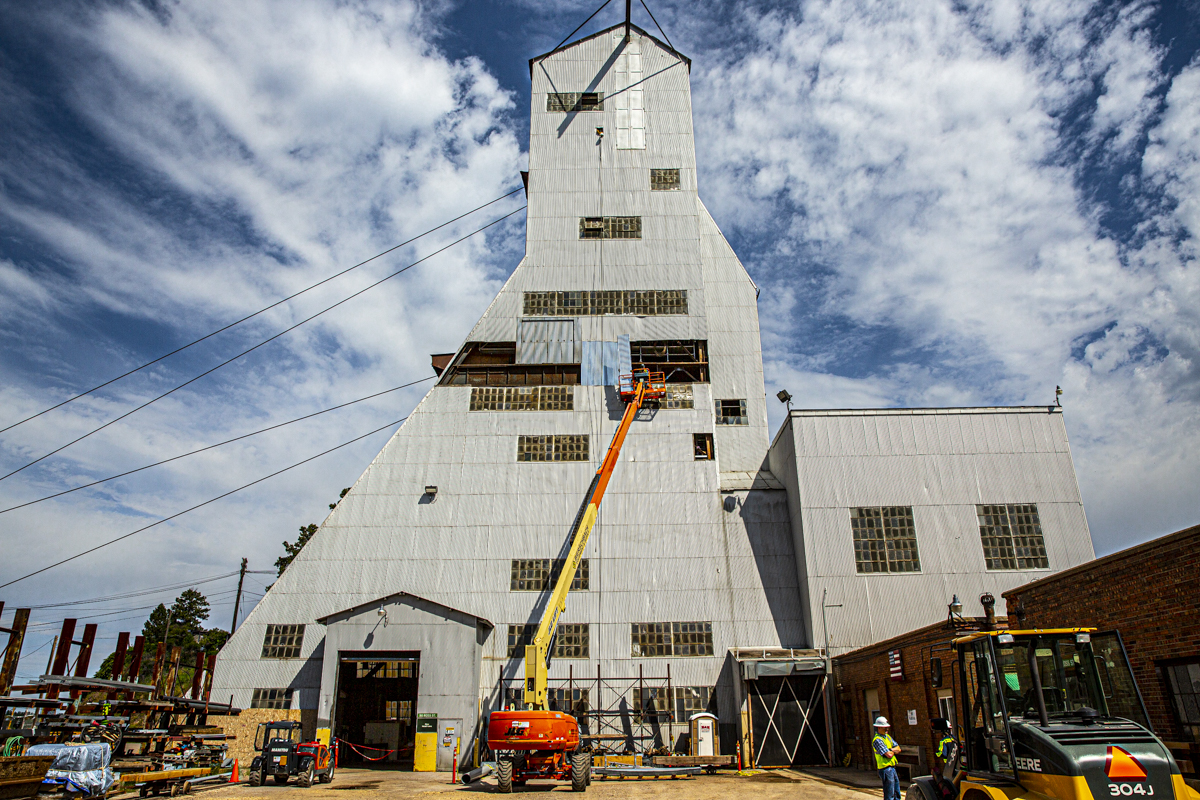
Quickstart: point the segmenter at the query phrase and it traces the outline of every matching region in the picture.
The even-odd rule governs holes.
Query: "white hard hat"
[[[874,722],[874,727],[890,727],[890,725],[885,717],[879,715]]]

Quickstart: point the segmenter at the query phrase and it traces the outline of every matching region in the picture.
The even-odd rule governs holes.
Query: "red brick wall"
[[[1200,525],[1170,535],[1105,557],[1004,593],[1009,617],[1015,625],[1018,606],[1024,612],[1022,627],[1089,627],[1120,631],[1154,729],[1166,740],[1178,740],[1184,737],[1171,710],[1166,679],[1156,667],[1156,661],[1200,656]]]

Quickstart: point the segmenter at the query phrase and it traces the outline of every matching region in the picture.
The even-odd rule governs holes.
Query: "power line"
[[[164,523],[274,477],[391,427],[404,421],[405,417],[382,426],[362,435],[298,462],[191,507],[126,534],[120,536],[0,585],[1,589],[69,562]]]
[[[19,509],[113,480],[210,450],[228,444],[282,427],[390,393],[433,379],[438,376],[428,376],[428,377],[370,395],[258,430],[131,470],[81,485],[43,497],[0,510],[0,514]]]
[[[484,208],[509,197],[522,189],[518,188],[500,197],[488,202],[365,260],[332,275],[251,314],[241,318],[186,344],[159,357],[45,409],[0,429],[0,434],[83,397],[159,362],[257,316],[307,292],[430,234]]]
[[[238,570],[225,574],[184,582],[139,590],[132,592],[105,596],[94,598],[69,601],[58,603],[27,606],[32,610],[55,608],[74,605],[79,605],[125,599],[178,589],[184,589],[232,577],[238,575]]]
[[[28,463],[9,473],[0,477],[0,482],[77,443],[204,377],[233,362],[318,317],[459,243],[493,226],[527,207],[523,206],[509,213],[423,257],[312,315],[184,382],[125,413]]]
[[[551,51],[552,53],[556,51],[569,39],[577,32],[581,29],[601,10],[608,5],[611,0],[605,0],[588,18],[569,34]]]

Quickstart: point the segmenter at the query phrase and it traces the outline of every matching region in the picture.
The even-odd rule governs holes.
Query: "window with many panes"
[[[412,678],[416,676],[416,661],[400,661],[366,662],[356,662],[356,678]]]
[[[746,407],[746,400],[715,400],[716,423],[722,425],[748,425],[748,417]]]
[[[558,578],[565,563],[562,559],[515,559],[511,561],[510,584],[510,591],[543,591],[550,588]],[[587,590],[589,586],[589,559],[582,559],[571,584],[571,591]]]
[[[668,409],[690,409],[694,407],[694,399],[693,386],[689,384],[680,384],[678,385],[667,385],[664,397],[658,403],[660,407]]]
[[[253,692],[251,704],[251,708],[282,709],[291,709],[293,690],[289,688],[255,688]]]
[[[585,688],[548,688],[546,694],[550,711],[565,711],[577,717],[582,717],[590,710],[590,697],[589,690]],[[524,688],[519,685],[514,687],[506,687],[504,694],[504,704],[506,708],[514,710],[525,710]],[[586,719],[579,719],[582,728],[586,725]]]
[[[574,389],[570,386],[514,386],[510,387],[472,387],[469,407],[469,411],[542,411],[573,410]]]
[[[272,658],[287,659],[300,657],[305,625],[284,625],[268,624],[266,631],[261,656],[263,658]]]
[[[632,707],[636,722],[645,724],[656,721],[662,725],[670,721],[671,710],[670,693],[667,687],[647,687],[633,688]]]
[[[650,187],[652,191],[671,191],[680,189],[680,170],[677,168],[669,168],[665,169],[650,169]]]
[[[631,623],[631,657],[641,657],[676,656],[680,657],[713,655],[712,622],[675,622],[671,623]]]
[[[588,460],[588,452],[589,436],[585,435],[535,435],[518,437],[517,462],[576,462]]]
[[[577,316],[622,315],[651,316],[688,314],[687,290],[581,290],[565,291],[525,292],[523,296],[523,315],[528,316]]]
[[[716,711],[711,707],[715,701],[713,687],[685,687],[675,687],[674,691],[675,697],[675,715],[674,720],[680,722],[689,720],[693,714],[709,711]]]
[[[1036,504],[997,504],[993,505],[977,505],[977,514],[987,570],[1043,569],[1048,568],[1048,559]]]
[[[559,623],[556,633],[552,658],[573,659],[589,659],[590,637],[590,626],[585,623]],[[531,644],[538,627],[534,624],[516,625],[509,624],[508,628],[507,641],[507,657],[512,658],[524,655],[525,647]]]
[[[579,239],[642,239],[642,218],[638,216],[626,217],[579,217]]]
[[[856,567],[857,573],[898,573],[920,571],[920,565],[913,516],[912,507],[850,508]]]
[[[587,111],[603,111],[604,94],[600,92],[563,92],[558,93],[547,93],[547,112],[565,113]]]
[[[385,720],[389,721],[406,722],[411,722],[412,708],[412,701],[406,700],[385,700]]]

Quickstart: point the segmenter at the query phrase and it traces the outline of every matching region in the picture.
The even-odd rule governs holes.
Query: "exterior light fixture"
[[[1013,644],[1014,638],[1012,634],[1008,633],[1003,633],[997,636],[997,643],[1003,645],[1009,645]]]
[[[384,627],[388,627],[388,617],[387,610],[381,606],[377,611],[377,615],[382,619],[382,623]]]
[[[969,625],[962,616],[963,605],[955,593],[951,601],[948,605],[947,627],[952,630],[955,630],[969,627]]]
[[[436,495],[438,491],[438,487],[435,485],[427,485],[424,489],[424,493],[432,498]]]
[[[776,396],[780,402],[786,404],[790,412],[791,402],[793,398],[786,390],[780,390]]]
[[[1077,633],[1075,638],[1076,640],[1076,644],[1079,645],[1086,644],[1091,642],[1091,638],[1089,633]]]

